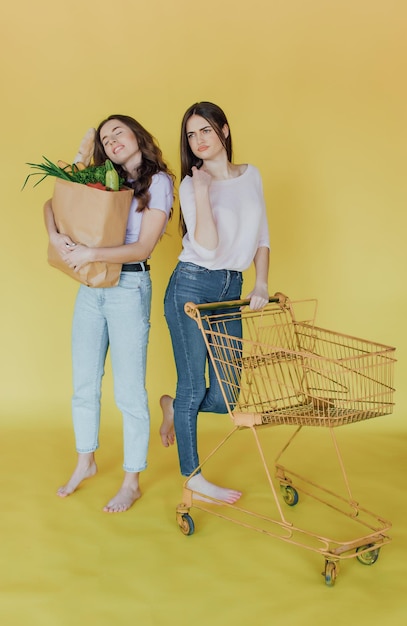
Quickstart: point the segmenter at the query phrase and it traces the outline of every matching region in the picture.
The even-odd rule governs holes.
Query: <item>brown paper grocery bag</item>
[[[76,243],[80,243],[90,247],[107,247],[120,245],[124,243],[127,222],[131,203],[134,196],[133,190],[124,190],[116,192],[100,190],[83,184],[75,183],[61,179],[56,179],[52,203],[52,207],[57,228],[60,233],[67,234]],[[76,272],[66,265],[52,244],[48,245],[48,261],[50,265],[60,270],[79,282],[92,287],[109,287],[118,285],[122,264],[98,262],[90,263]]]

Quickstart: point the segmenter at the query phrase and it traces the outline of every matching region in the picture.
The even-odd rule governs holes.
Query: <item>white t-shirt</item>
[[[195,199],[192,178],[188,175],[182,181],[179,190],[179,195],[182,212],[187,228],[187,232],[183,239],[183,249],[179,257],[179,261],[190,262],[213,270],[222,269],[244,271],[250,266],[259,247],[270,247],[268,225],[261,176],[257,168],[249,164],[243,174],[238,177],[225,180],[213,180],[210,185],[209,190],[210,201],[218,233],[219,241],[218,247],[214,250],[209,250],[201,246],[195,241],[194,236],[196,221],[196,212]]]
[[[165,212],[168,219],[173,202],[173,182],[170,176],[162,171],[153,175],[151,184],[149,190],[151,197],[148,208],[161,210]],[[138,200],[134,197],[130,209],[126,231],[125,244],[129,244],[138,241],[144,212],[137,212]]]

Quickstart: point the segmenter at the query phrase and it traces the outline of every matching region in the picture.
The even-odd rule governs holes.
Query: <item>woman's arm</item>
[[[49,239],[52,244],[56,249],[62,258],[65,254],[67,249],[70,249],[75,246],[75,244],[68,235],[60,234],[57,229],[52,208],[52,203],[50,198],[44,205],[44,220],[46,229],[48,233]]]
[[[259,247],[254,258],[254,262],[256,275],[255,286],[253,290],[248,294],[247,298],[250,299],[250,308],[256,310],[265,306],[269,300],[268,284],[269,264],[269,247]]]
[[[164,211],[157,209],[145,209],[144,211],[139,238],[137,242],[120,246],[93,248],[78,244],[73,248],[67,248],[64,252],[64,259],[66,263],[77,271],[89,262],[94,262],[98,261],[112,263],[134,263],[146,260],[151,254],[162,234],[168,217]]]

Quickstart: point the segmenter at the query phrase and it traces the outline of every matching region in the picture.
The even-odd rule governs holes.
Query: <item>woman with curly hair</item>
[[[148,259],[164,231],[172,212],[173,196],[173,176],[163,159],[161,151],[152,135],[133,118],[123,115],[111,115],[100,123],[95,135],[94,164],[98,165],[109,159],[134,192],[134,198],[130,209],[124,245],[105,248],[90,248],[72,241],[69,237],[57,231],[50,200],[44,206],[46,228],[50,239],[67,265],[77,271],[86,264],[99,261],[123,264],[118,286],[106,288],[95,288],[81,285],[76,299],[72,332],[73,383],[72,411],[77,453],[77,464],[68,482],[57,491],[58,495],[63,498],[73,493],[83,481],[96,473],[95,452],[99,445],[101,386],[107,352],[109,347],[114,379],[114,390],[116,403],[123,417],[124,462],[124,480],[118,492],[102,509],[107,512],[122,512],[128,510],[140,496],[139,473],[146,468],[150,426],[147,393],[145,387],[147,346],[150,326],[151,284]]]

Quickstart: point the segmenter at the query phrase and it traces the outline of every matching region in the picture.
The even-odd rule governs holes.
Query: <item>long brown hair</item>
[[[147,208],[150,200],[149,188],[154,174],[161,172],[168,174],[174,182],[175,177],[164,160],[160,149],[154,137],[138,122],[133,118],[126,115],[118,114],[109,116],[100,123],[96,131],[94,154],[94,161],[95,165],[99,165],[105,162],[106,158],[106,154],[100,138],[100,132],[105,123],[111,120],[117,120],[127,126],[134,134],[137,140],[142,155],[142,159],[137,171],[137,179],[131,182],[126,182],[126,186],[131,186],[138,201],[138,206],[137,211],[140,212]],[[113,164],[120,176],[126,179],[128,174],[120,165]],[[171,208],[170,218],[172,213]]]
[[[185,113],[182,120],[181,129],[180,149],[181,171],[181,181],[186,176],[192,176],[192,167],[195,166],[199,169],[202,165],[203,161],[194,155],[189,145],[186,129],[187,121],[194,115],[200,116],[206,120],[215,131],[226,151],[229,163],[232,161],[232,139],[229,124],[225,114],[219,106],[210,102],[203,101],[191,105]],[[183,236],[186,232],[186,226],[180,210],[179,227]],[[226,124],[229,128],[229,132],[226,138],[222,130]]]
[[[232,141],[230,129],[226,116],[222,109],[218,106],[210,102],[202,102],[196,103],[189,107],[183,117],[181,128],[180,154],[181,158],[181,180],[187,175],[191,176],[191,171],[193,166],[200,167],[202,164],[202,160],[195,156],[190,148],[187,136],[186,127],[188,120],[194,115],[200,116],[207,120],[211,127],[214,129],[226,151],[228,160],[232,161]],[[229,132],[227,137],[225,138],[223,131],[225,124],[229,127]]]

